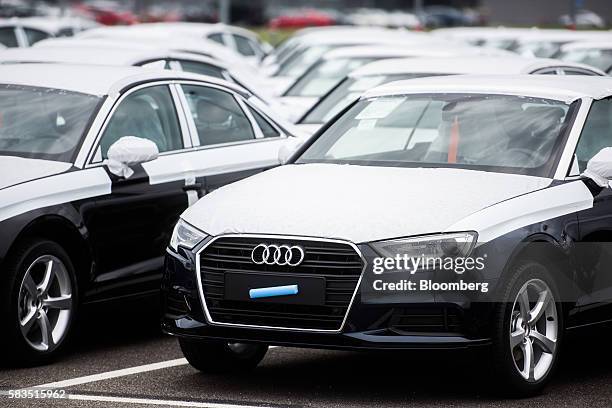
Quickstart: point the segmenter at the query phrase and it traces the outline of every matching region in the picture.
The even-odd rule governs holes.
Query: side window
[[[108,150],[111,145],[123,136],[134,136],[151,140],[156,144],[160,152],[177,150],[183,147],[179,123],[169,88],[163,85],[146,88],[136,91],[124,99],[115,111],[103,134],[101,141],[102,158],[106,159]]]
[[[225,77],[223,74],[223,69],[219,67],[201,62],[185,60],[178,60],[183,70],[183,71],[198,74],[211,76],[216,78],[225,79]]]
[[[183,89],[197,129],[199,140],[202,146],[233,142],[253,140],[255,136],[250,122],[236,100],[230,93],[214,88],[201,86],[183,85]]]
[[[50,37],[50,35],[49,34],[39,30],[27,28],[23,28],[26,35],[28,43],[30,46],[40,41]]]
[[[254,48],[250,42],[247,38],[239,35],[233,35],[234,40],[236,44],[237,51],[244,56],[256,56],[257,54]]]
[[[558,75],[558,72],[556,68],[547,68],[543,69],[533,72],[533,74],[540,75]]]
[[[280,133],[260,114],[254,109],[251,108],[249,109],[253,116],[262,133],[265,138],[274,137],[279,137]]]
[[[220,44],[225,45],[225,43],[223,39],[223,34],[221,33],[214,33],[209,35],[208,34],[208,39],[212,41],[216,42]]]
[[[18,47],[18,44],[16,35],[15,31],[13,27],[1,27],[0,30],[0,43],[5,46],[10,48],[17,47]]]
[[[565,75],[569,75],[594,76],[598,76],[600,75],[592,71],[579,69],[577,67],[576,69],[572,68],[564,68],[563,71]]]
[[[608,99],[594,102],[591,108],[580,137],[576,150],[576,154],[580,171],[584,171],[589,160],[602,149],[606,147],[612,147],[612,99]]]

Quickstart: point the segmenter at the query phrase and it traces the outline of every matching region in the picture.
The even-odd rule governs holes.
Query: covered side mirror
[[[601,150],[588,161],[586,170],[584,171],[582,175],[591,179],[599,186],[603,188],[609,186],[610,179],[612,179],[612,147],[606,147]]]
[[[132,176],[134,172],[130,167],[135,165],[153,160],[157,158],[159,154],[158,147],[153,141],[146,139],[133,136],[123,136],[109,147],[107,165],[111,173],[121,177],[128,178]]]
[[[280,147],[278,151],[278,162],[282,165],[286,164],[294,153],[301,147],[304,142],[305,141],[295,137],[289,137]]]

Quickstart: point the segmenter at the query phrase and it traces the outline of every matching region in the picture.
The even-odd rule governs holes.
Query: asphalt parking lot
[[[612,333],[610,328],[595,330],[568,338],[566,352],[559,371],[543,395],[527,400],[502,400],[489,393],[476,368],[478,355],[462,353],[437,353],[379,354],[282,348],[272,348],[256,372],[242,376],[213,376],[201,374],[186,364],[175,339],[161,334],[158,328],[154,302],[132,302],[116,307],[100,307],[90,310],[82,318],[70,351],[61,361],[51,365],[33,368],[1,368],[0,373],[0,388],[3,392],[53,383],[58,389],[65,390],[67,399],[9,399],[7,395],[0,396],[0,406],[21,407],[121,407],[182,406],[218,408],[240,406],[263,407],[355,407],[376,405],[382,407],[415,406],[481,406],[512,407],[525,406],[612,407],[612,350],[609,346]]]

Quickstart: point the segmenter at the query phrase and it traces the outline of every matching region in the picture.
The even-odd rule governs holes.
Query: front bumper
[[[231,342],[249,342],[285,346],[332,349],[375,349],[462,349],[490,344],[488,325],[492,304],[485,302],[471,302],[462,297],[447,299],[434,296],[417,299],[411,298],[398,299],[396,295],[389,303],[382,299],[371,299],[364,295],[360,285],[341,330],[337,332],[231,326],[220,323],[211,323],[205,314],[196,276],[196,248],[193,252],[180,249],[178,254],[168,250],[162,286],[162,299],[163,305],[162,328],[166,333],[183,338],[200,339],[216,339]],[[368,248],[360,248],[365,257],[369,256]]]

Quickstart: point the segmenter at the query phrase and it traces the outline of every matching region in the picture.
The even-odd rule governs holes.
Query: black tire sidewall
[[[6,328],[5,337],[1,340],[3,350],[0,350],[0,356],[5,356],[4,360],[10,364],[27,365],[34,365],[47,363],[61,354],[70,339],[78,308],[78,289],[74,266],[67,252],[58,244],[52,241],[43,239],[29,239],[20,243],[18,247],[12,251],[6,262],[6,267],[0,279],[2,283],[0,295],[4,300],[0,301],[0,321],[1,327]],[[21,333],[18,318],[18,299],[20,286],[26,271],[33,261],[44,255],[51,255],[61,260],[65,267],[70,277],[72,288],[72,310],[66,333],[58,346],[50,352],[39,352],[27,344]]]
[[[528,396],[538,393],[544,388],[554,374],[559,359],[564,331],[564,317],[559,295],[559,291],[552,274],[544,263],[534,260],[522,260],[512,268],[510,277],[501,294],[503,302],[497,304],[493,332],[493,353],[492,366],[496,378],[502,380],[497,387],[497,391],[519,397]],[[525,381],[516,369],[509,345],[509,331],[512,308],[518,292],[524,284],[533,279],[539,279],[545,282],[551,290],[556,301],[558,330],[555,355],[549,372],[541,379],[532,383]]]

